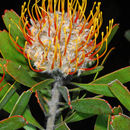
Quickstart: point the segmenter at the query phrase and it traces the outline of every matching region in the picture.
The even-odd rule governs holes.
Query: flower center
[[[28,53],[30,58],[34,61],[34,65],[35,65],[37,69],[42,69],[48,71],[46,72],[50,72],[53,70],[59,69],[62,73],[69,74],[67,73],[72,72],[78,70],[78,69],[86,67],[86,64],[90,63],[90,65],[92,61],[87,57],[85,57],[85,54],[90,52],[95,44],[91,44],[92,39],[89,39],[86,43],[86,37],[87,39],[89,32],[90,34],[90,29],[84,29],[81,33],[80,30],[82,29],[84,22],[83,22],[78,19],[74,22],[71,20],[75,19],[76,19],[77,15],[74,15],[73,19],[72,18],[70,19],[67,15],[67,13],[62,13],[57,11],[54,13],[49,13],[42,19],[34,24],[32,20],[30,20],[32,25],[29,29],[30,29],[32,36],[31,34],[32,41],[31,39],[32,45],[28,44],[26,46],[25,52]],[[84,26],[88,25],[87,21]],[[47,22],[42,22],[43,20]]]

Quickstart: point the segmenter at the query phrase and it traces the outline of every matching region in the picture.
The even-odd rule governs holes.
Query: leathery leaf
[[[21,128],[27,124],[26,119],[25,121],[24,117],[17,115],[18,116],[13,116],[8,118],[1,121],[0,122],[0,130],[9,130],[10,129],[15,130]]]
[[[113,128],[116,130],[129,130],[130,126],[130,118],[125,115],[121,114],[119,115],[114,116],[111,123]]]
[[[18,115],[22,115],[25,110],[26,106],[27,107],[31,94],[32,94],[30,90],[27,91],[22,93],[20,97],[18,99],[12,110],[10,114],[10,116]]]
[[[119,27],[119,24],[115,24],[112,28],[111,34],[108,36],[107,45],[109,45],[109,43],[110,43],[112,39],[115,35]],[[106,47],[105,43],[106,45],[106,41],[105,41],[102,48],[99,52],[99,55],[102,54]]]
[[[14,94],[16,90],[16,86],[14,84],[12,85],[11,86],[6,92],[3,96],[1,100],[0,101],[0,108],[1,110],[8,101],[9,101],[10,97]],[[10,86],[9,83],[8,85]]]
[[[126,83],[130,81],[130,66],[127,67],[123,68],[122,68],[111,73],[105,75],[91,82],[91,84],[107,84],[116,79],[117,79],[122,83]]]
[[[12,10],[5,10],[5,12],[3,16],[2,17],[7,29],[9,30],[9,24],[10,26],[10,32],[13,38],[16,39],[17,35],[19,37],[18,42],[18,44],[22,46],[23,47],[24,47],[25,39],[22,32],[21,33],[20,27],[21,26],[19,26],[21,22],[20,21],[20,17],[16,14],[17,13]],[[22,24],[21,25],[22,27]]]
[[[97,115],[104,114],[111,114],[112,112],[110,105],[104,100],[103,99],[91,98],[87,98],[83,99],[78,99],[74,101],[71,102],[72,108],[73,109],[79,112],[85,113],[88,114],[93,114]]]
[[[65,119],[66,122],[68,123],[80,121],[91,117],[94,115],[92,114],[87,114],[75,111],[76,112],[73,112],[70,116]]]
[[[5,67],[8,74],[12,77],[18,82],[26,86],[31,87],[38,82],[36,82],[36,81],[32,79],[30,75],[28,73],[22,66],[18,65],[11,61],[8,61]]]
[[[9,113],[11,113],[11,112],[14,107],[16,103],[19,98],[19,95],[15,92],[12,96],[12,98],[11,96],[8,102],[7,102],[3,108],[3,109]],[[29,123],[30,124],[37,127],[41,129],[43,129],[43,128],[35,119],[32,115],[29,108],[27,107],[24,112],[23,115],[23,116]],[[10,86],[8,84],[1,90],[3,91],[0,91],[1,92],[7,93],[6,92],[9,88]]]
[[[84,89],[93,93],[100,94],[105,96],[114,97],[113,93],[111,92],[108,86],[108,84],[85,84],[77,83],[72,83],[77,86],[78,86],[83,89]]]
[[[112,92],[119,101],[130,111],[130,93],[128,89],[118,80],[116,80],[112,81],[109,85],[109,87]]]
[[[2,56],[6,59],[11,60],[17,63],[18,64],[22,65],[24,68],[29,69],[28,64],[25,58],[21,53],[17,51],[14,44],[11,40],[9,36],[8,32],[4,31],[1,31],[0,34],[0,49]]]

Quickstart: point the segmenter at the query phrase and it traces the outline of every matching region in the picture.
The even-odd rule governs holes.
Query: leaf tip
[[[120,25],[121,24],[117,23],[115,24],[114,24],[112,28],[115,28],[113,27],[118,26],[118,29]]]
[[[21,115],[17,115],[13,117],[18,117],[22,118],[25,122],[25,124],[29,124],[29,122]]]
[[[119,115],[122,115],[122,113],[119,113]]]
[[[6,13],[10,10],[6,9],[4,11],[4,16],[5,14]]]
[[[114,111],[112,107],[109,103],[109,102],[105,100],[105,101],[111,110],[112,113],[114,113]]]

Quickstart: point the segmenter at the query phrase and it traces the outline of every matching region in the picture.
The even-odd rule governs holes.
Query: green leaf
[[[95,69],[82,72],[80,75],[81,76],[85,76],[93,74],[98,72],[102,70],[103,70],[104,67],[103,66],[99,66],[95,68]],[[78,75],[74,75],[74,78],[78,77],[76,76]]]
[[[113,116],[109,115],[98,115],[96,121],[94,128],[94,130],[113,130],[112,126],[110,125],[111,123],[110,124],[111,118]]]
[[[23,115],[28,122],[34,126],[38,127],[39,129],[43,129],[43,128],[34,118],[31,113],[29,108],[27,107],[24,112]],[[13,96],[11,97],[10,98],[8,102],[6,104],[3,109],[9,113],[11,112],[19,97],[19,95],[15,92]],[[10,86],[5,86],[3,90],[2,88],[2,93],[4,89],[6,92]]]
[[[56,130],[70,130],[70,129],[65,122],[63,122],[59,125],[57,125],[59,126],[54,129]]]
[[[7,103],[10,98],[14,93],[16,90],[16,86],[14,85],[12,85],[7,91],[0,101],[0,109],[2,109],[6,103]]]
[[[123,113],[123,111],[120,105],[118,107],[114,107],[113,110],[113,115],[120,115],[118,114]]]
[[[36,85],[33,85],[31,89],[32,89],[33,92],[37,91],[35,90],[40,90],[38,91],[43,90],[50,87],[50,84],[54,82],[54,79],[46,79],[48,80],[44,80],[40,82],[35,84]]]
[[[93,116],[93,114],[87,114],[75,111],[76,112],[73,112],[70,116],[65,119],[66,124],[67,123],[70,123],[79,121],[89,118]]]
[[[129,130],[130,126],[130,118],[122,114],[120,115],[118,115],[114,116],[113,120],[112,121],[112,126],[114,129],[115,130]]]
[[[96,121],[94,128],[94,130],[106,130],[108,125],[108,115],[98,115]]]
[[[23,127],[25,128],[23,129],[28,130],[37,130],[34,126],[30,125],[27,125]]]
[[[26,86],[31,87],[38,82],[36,82],[36,81],[32,79],[28,73],[23,67],[18,65],[11,61],[8,61],[7,65],[6,66],[6,70],[11,77],[12,77],[18,82]]]
[[[4,15],[2,17],[5,24],[8,30],[9,30],[9,23],[11,25],[10,32],[14,39],[16,39],[17,35],[19,37],[18,44],[23,47],[25,42],[25,38],[24,38],[23,34],[20,29],[19,24],[20,17],[16,14],[17,13],[12,10],[8,11],[10,10],[6,10]]]
[[[102,114],[111,114],[112,112],[110,106],[105,100],[93,98],[87,98],[85,99],[80,99],[76,100],[71,103],[73,109],[79,112],[89,114],[93,114],[97,115]]]
[[[119,101],[130,111],[130,93],[128,89],[118,80],[116,80],[112,81],[109,85],[109,87],[112,92]]]
[[[31,94],[32,94],[30,90],[27,91],[22,93],[20,97],[18,99],[12,110],[10,114],[10,116],[18,115],[22,115],[24,111],[28,104]]]
[[[0,130],[15,130],[21,128],[25,125],[26,125],[27,122],[26,121],[22,116],[17,116],[19,115],[15,116],[5,119],[1,121],[0,122]]]
[[[115,24],[112,29],[111,33],[108,38],[107,43],[108,46],[109,44],[116,33],[119,27],[119,24]],[[105,49],[106,47],[106,42],[104,42],[103,45],[102,49],[100,50],[98,54],[101,55]]]
[[[111,92],[108,86],[108,84],[88,84],[74,83],[73,81],[73,84],[79,86],[81,88],[96,94],[104,95],[105,96],[114,97],[113,93]]]
[[[10,39],[8,32],[4,31],[3,31],[1,32],[0,33],[0,49],[2,56],[6,59],[11,60],[17,63],[18,64],[23,66],[24,68],[29,69],[28,66],[27,62],[24,56],[16,50],[14,43],[12,43],[12,41]]]
[[[106,75],[99,78],[91,82],[91,84],[107,84],[116,79],[118,79],[120,82],[125,83],[129,82],[130,80],[130,66],[123,68],[115,71]]]
[[[59,121],[57,122],[60,122],[56,125],[55,130],[70,130],[65,121],[63,121],[63,117],[61,116]]]
[[[47,118],[48,115],[48,106],[46,102],[47,101],[44,101],[41,93],[39,92],[41,91],[36,91],[35,94],[36,92],[35,96],[37,99],[37,101],[39,105]]]
[[[113,130],[112,126],[111,125],[111,120],[112,116],[110,114],[108,117],[108,121],[107,130]]]
[[[0,58],[0,63],[3,67],[4,69],[4,64],[6,64],[6,60],[2,58]],[[1,66],[0,69],[0,74],[3,74],[3,71]],[[5,73],[6,73],[6,72],[5,71]]]
[[[127,30],[124,35],[126,39],[130,42],[130,30]]]
[[[107,40],[108,44],[109,44],[113,38],[119,28],[119,24],[115,24],[112,29],[112,31],[108,38],[108,42]]]
[[[63,86],[62,86],[58,88],[59,91],[65,100],[67,104],[69,101],[68,97],[69,93],[69,91],[67,87]],[[69,96],[69,97],[70,97],[71,96]]]
[[[3,108],[3,109],[9,113],[11,112],[18,98],[19,97],[17,93],[15,93],[11,96],[13,97],[10,97],[9,101],[7,102]]]
[[[23,116],[29,123],[30,124],[40,129],[44,130],[42,126],[38,123],[32,115],[30,110],[29,107],[27,107],[23,115]]]
[[[0,84],[0,100],[1,100],[7,91],[10,87],[10,83],[9,85],[4,79]],[[0,78],[1,78],[1,77],[0,76]]]

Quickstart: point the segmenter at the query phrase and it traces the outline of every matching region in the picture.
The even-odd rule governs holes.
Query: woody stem
[[[61,83],[58,81],[57,80],[54,84],[52,91],[52,97],[50,102],[49,103],[49,117],[48,117],[46,130],[54,130],[55,120],[58,106],[60,94],[58,88],[59,87],[61,86]]]

